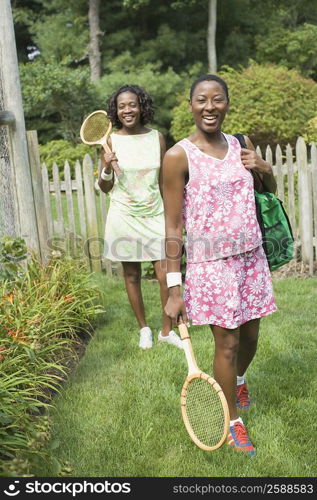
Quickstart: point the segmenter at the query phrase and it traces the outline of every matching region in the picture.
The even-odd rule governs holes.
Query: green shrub
[[[23,276],[23,269],[20,264],[26,259],[27,255],[27,248],[25,242],[22,238],[16,238],[5,236],[0,242],[0,282],[6,280],[16,280]]]
[[[98,153],[97,148],[82,144],[74,145],[65,140],[54,140],[39,146],[40,154],[40,159],[42,163],[45,163],[48,169],[49,178],[52,180],[52,169],[53,163],[56,163],[62,173],[61,178],[64,178],[63,168],[66,161],[68,161],[73,175],[74,175],[74,167],[78,159],[81,163],[86,153],[89,154],[96,162]]]
[[[317,116],[314,117],[308,121],[305,133],[303,135],[304,139],[309,143],[315,142],[317,145]]]
[[[74,145],[69,142],[65,140],[54,140],[39,146],[40,152],[40,156],[41,162],[45,162],[47,167],[52,167],[54,162],[60,167],[64,166],[66,159],[72,167],[76,162],[78,160],[82,161],[85,154],[93,155],[95,149],[90,146],[84,144],[80,144]]]
[[[302,77],[294,70],[289,70],[282,66],[266,65],[260,65],[252,61],[246,69],[236,70],[226,66],[218,73],[228,84],[230,96],[230,108],[225,120],[223,128],[227,133],[235,133],[239,132],[248,135],[255,144],[264,147],[268,144],[272,146],[277,144],[284,145],[288,142],[294,145],[298,136],[302,136],[307,130],[309,121],[315,116],[315,110],[313,104],[317,98],[317,84],[311,79]],[[180,104],[174,108],[171,132],[175,140],[188,136],[194,129],[192,118],[188,110],[188,99],[189,91],[182,95]]]
[[[37,129],[40,143],[44,143],[52,140],[61,138],[70,141],[75,144],[79,142],[79,132],[83,118],[94,110],[100,108],[97,100],[95,87],[90,80],[89,69],[81,67],[76,69],[69,67],[70,61],[67,57],[61,62],[54,59],[44,60],[40,55],[36,60],[19,66],[23,99],[23,105],[27,129]]]

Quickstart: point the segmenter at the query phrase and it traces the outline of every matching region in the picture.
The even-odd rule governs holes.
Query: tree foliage
[[[127,81],[143,84],[153,96],[156,107],[156,123],[165,133],[169,133],[173,107],[177,104],[177,95],[189,86],[190,79],[208,71],[207,44],[208,0],[113,0],[109,2],[100,2],[100,19],[101,81],[92,87],[89,81],[89,68],[88,47],[89,41],[88,0],[12,0],[19,60],[21,64],[21,79],[28,128],[37,128],[42,143],[52,139],[78,140],[78,126],[82,116],[106,101],[108,94]],[[217,23],[216,40],[218,69],[230,67],[239,74],[241,67],[247,68],[250,58],[258,64],[282,66],[290,70],[296,68],[299,74],[317,80],[317,59],[315,47],[317,34],[317,15],[316,0],[264,0],[227,0],[217,2]],[[271,127],[274,137],[292,139],[294,124],[278,124],[272,119]],[[288,114],[284,121],[298,123],[304,126],[301,116],[294,110],[295,115]],[[28,56],[34,50],[39,52],[35,62],[29,61]],[[254,85],[259,85],[263,90],[263,83],[255,79]],[[236,125],[244,125],[243,120]]]
[[[36,128],[42,130],[45,141],[55,138],[64,138],[76,143],[79,139],[79,131],[83,118],[99,104],[95,87],[90,82],[88,68],[82,68],[72,69],[62,64],[58,64],[55,60],[44,62],[39,59],[34,62],[20,65],[24,110],[27,124],[27,128]],[[50,125],[45,129],[45,124]]]
[[[58,165],[62,174],[61,178],[63,179],[63,168],[66,161],[68,161],[72,171],[73,170],[77,160],[82,161],[83,158],[87,153],[95,159],[97,158],[97,149],[82,143],[80,144],[73,145],[68,141],[62,139],[58,140],[52,140],[43,145],[40,145],[39,149],[41,162],[45,163],[48,169],[49,178],[52,180],[52,169],[54,162]]]
[[[224,68],[219,74],[228,84],[230,95],[230,108],[224,123],[224,130],[228,133],[235,133],[239,132],[249,136],[257,145],[264,146],[268,144],[284,144],[289,142],[294,144],[297,137],[310,133],[314,122],[309,122],[314,118],[315,110],[311,103],[317,101],[317,85],[311,80],[303,77],[295,70],[288,70],[282,66],[268,65],[260,65],[252,61],[247,68],[240,70],[228,67]],[[180,103],[173,111],[172,131],[173,139],[178,140],[189,135],[194,130],[193,121],[188,108],[188,90]]]

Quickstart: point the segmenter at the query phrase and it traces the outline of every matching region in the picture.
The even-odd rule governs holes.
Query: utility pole
[[[207,42],[208,62],[208,66],[209,72],[215,74],[217,71],[217,67],[216,44],[216,37],[217,15],[217,0],[208,0],[208,27]]]
[[[88,14],[89,24],[89,34],[90,38],[89,45],[89,59],[91,74],[91,81],[96,81],[100,78],[101,74],[101,64],[100,41],[101,34],[100,27],[100,22],[99,18],[100,12],[100,0],[89,0],[89,10]]]

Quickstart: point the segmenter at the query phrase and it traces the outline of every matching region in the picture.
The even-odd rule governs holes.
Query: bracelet
[[[166,277],[167,285],[168,288],[175,286],[182,285],[182,273],[180,272],[168,272],[170,273],[166,273]]]
[[[111,181],[113,178],[113,169],[110,174],[106,173],[105,169],[103,167],[103,169],[100,175],[101,179],[105,181]]]

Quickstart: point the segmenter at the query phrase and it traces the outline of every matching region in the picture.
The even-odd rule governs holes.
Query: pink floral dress
[[[224,159],[220,160],[202,152],[198,147],[186,138],[177,143],[185,150],[188,159],[189,179],[184,191],[183,217],[186,234],[185,244],[187,264],[184,291],[184,299],[188,315],[194,325],[211,324],[230,329],[234,329],[248,321],[268,315],[276,310],[271,277],[266,257],[262,247],[262,236],[256,217],[253,181],[252,175],[243,165],[240,158],[241,147],[238,140],[230,135],[224,134],[228,144],[228,150]]]

